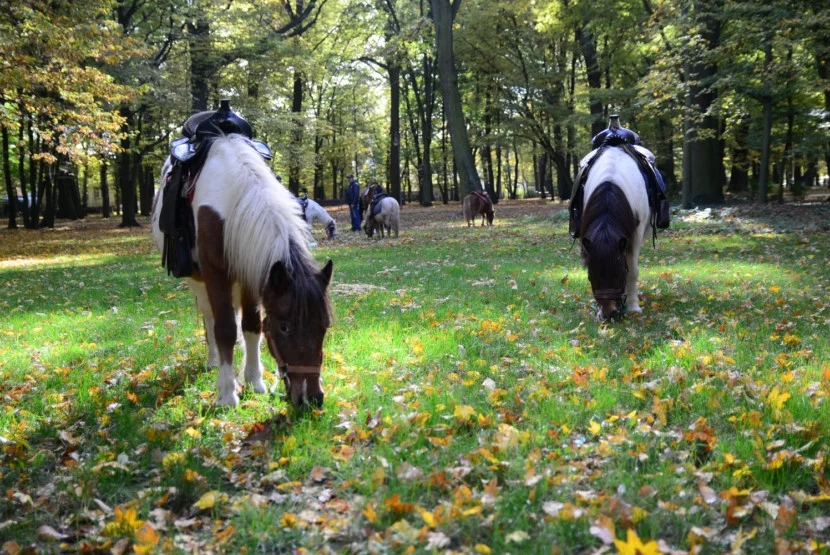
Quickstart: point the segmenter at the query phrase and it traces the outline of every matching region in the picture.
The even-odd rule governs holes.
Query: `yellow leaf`
[[[201,438],[201,434],[200,431],[195,429],[196,428],[189,427],[183,432],[189,437],[195,439]]]
[[[626,541],[615,539],[614,542],[620,555],[661,555],[656,541],[651,541],[644,545],[635,531],[628,528]]]
[[[377,514],[374,508],[373,504],[369,504],[363,509],[362,513],[370,523],[375,523],[377,520]]]
[[[214,507],[218,498],[219,492],[215,490],[203,494],[199,500],[193,504],[193,506],[202,510],[206,510]]]
[[[417,507],[419,513],[421,517],[429,528],[435,528],[438,524],[437,520],[434,515],[430,512],[422,508]]]
[[[592,435],[597,436],[601,431],[601,425],[595,421],[591,420],[589,424],[589,429],[592,434]]]
[[[775,386],[769,393],[767,397],[767,402],[774,410],[779,411],[782,409],[784,404],[791,396],[789,393],[780,391],[778,386]]]
[[[464,422],[468,422],[476,415],[476,411],[472,406],[468,405],[457,405],[454,410],[454,417],[458,420]]]
[[[282,517],[280,521],[280,526],[284,528],[290,528],[295,527],[298,521],[297,518],[294,514],[290,513],[285,513]]]
[[[487,545],[479,543],[480,544],[476,544],[474,548],[476,552],[481,554],[484,555],[489,555],[493,552],[492,551]]]

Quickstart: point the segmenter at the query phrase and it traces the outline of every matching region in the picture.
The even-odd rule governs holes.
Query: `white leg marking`
[[[628,262],[629,272],[626,283],[626,307],[629,312],[641,313],[642,309],[639,304],[638,276],[639,276],[638,262],[640,247],[639,245],[634,245],[632,252],[628,257]]]
[[[219,368],[217,382],[217,388],[218,394],[216,402],[216,406],[231,406],[236,407],[239,403],[239,398],[236,392],[236,382],[233,368],[231,364],[221,364]]]
[[[266,393],[266,388],[262,380],[262,367],[260,359],[260,352],[261,334],[250,332],[244,332],[245,350],[246,354],[244,372],[245,381],[252,386],[256,393]]]
[[[187,282],[196,299],[197,308],[204,315],[205,332],[205,336],[208,349],[208,358],[207,365],[211,368],[215,368],[219,366],[219,359],[218,350],[216,342],[214,326],[215,322],[206,289],[204,284],[188,278]]]

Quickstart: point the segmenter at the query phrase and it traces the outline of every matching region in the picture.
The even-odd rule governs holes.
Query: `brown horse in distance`
[[[485,224],[485,218],[488,226],[492,226],[494,215],[493,204],[486,191],[474,191],[463,199],[463,211],[468,227],[475,225],[475,220],[477,216],[482,216],[482,228]]]

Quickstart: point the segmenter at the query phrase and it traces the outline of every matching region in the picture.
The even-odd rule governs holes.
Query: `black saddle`
[[[192,259],[191,250],[195,244],[195,229],[194,216],[190,204],[193,189],[187,185],[194,182],[204,164],[212,144],[216,138],[230,134],[239,134],[246,138],[249,144],[266,160],[271,160],[272,151],[265,143],[253,139],[253,129],[247,121],[232,111],[228,100],[221,100],[219,110],[200,112],[188,118],[182,128],[182,137],[171,142],[172,169],[167,176],[163,193],[163,203],[159,219],[159,227],[165,236],[162,263],[174,277],[187,277],[192,275],[196,266]]]
[[[305,193],[300,196],[296,197],[296,200],[300,206],[302,211],[303,219],[307,218],[306,217],[306,212],[308,204],[308,197],[306,193]]]
[[[385,192],[381,192],[376,194],[371,202],[370,207],[370,213],[372,217],[377,216],[380,212],[379,203],[382,199],[387,197],[389,195]]]

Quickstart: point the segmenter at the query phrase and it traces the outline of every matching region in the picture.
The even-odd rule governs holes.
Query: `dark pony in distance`
[[[492,226],[494,217],[493,203],[486,191],[474,191],[466,196],[463,201],[463,211],[468,227],[475,225],[475,220],[477,216],[481,216],[482,220],[482,228],[485,224],[485,218],[488,226]]]

